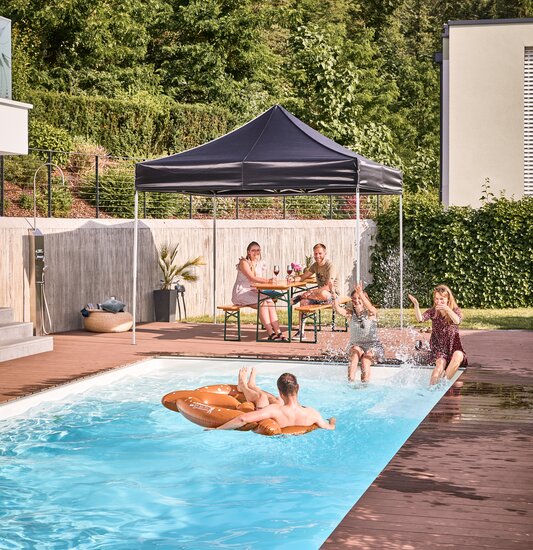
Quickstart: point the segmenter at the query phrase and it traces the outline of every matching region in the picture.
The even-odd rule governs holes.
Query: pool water
[[[105,376],[99,377],[96,385],[87,382],[69,387],[68,396],[50,402],[29,401],[30,410],[10,414],[9,405],[0,408],[0,518],[0,547],[4,548],[149,549],[246,548],[311,549],[319,547],[448,388],[444,382],[440,388],[428,390],[429,369],[374,367],[372,383],[365,387],[346,383],[346,366],[331,364],[189,359],[156,359],[112,375],[115,380],[106,384]],[[337,417],[336,431],[317,430],[299,437],[263,437],[251,432],[207,431],[160,405],[161,396],[171,391],[222,382],[234,383],[240,365],[257,367],[259,385],[274,393],[277,376],[288,371],[297,375],[300,385],[300,402],[319,409],[325,418]],[[58,399],[51,391],[39,399]]]

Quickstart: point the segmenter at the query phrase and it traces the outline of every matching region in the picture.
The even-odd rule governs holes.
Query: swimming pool
[[[374,367],[372,383],[366,387],[345,383],[345,365],[200,359],[157,359],[0,407],[0,546],[11,548],[220,548],[318,548],[443,394],[447,386],[428,391],[428,369]],[[257,366],[259,384],[273,392],[278,375],[289,370],[299,377],[301,403],[319,408],[324,417],[337,416],[337,431],[318,430],[300,437],[263,437],[250,432],[205,431],[159,404],[162,395],[172,390],[222,382],[234,382],[240,365]]]

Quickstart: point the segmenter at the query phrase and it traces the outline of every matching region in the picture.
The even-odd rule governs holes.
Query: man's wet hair
[[[278,378],[277,382],[277,386],[280,394],[288,396],[298,394],[299,386],[296,378],[293,374],[289,373],[284,373]]]

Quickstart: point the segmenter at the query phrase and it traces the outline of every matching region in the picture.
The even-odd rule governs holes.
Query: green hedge
[[[461,307],[497,308],[532,306],[533,240],[533,196],[514,201],[502,197],[484,202],[480,208],[460,207],[443,208],[436,198],[422,194],[404,197],[404,284],[405,294],[414,293],[423,305],[431,305],[431,290],[439,283],[447,284],[452,289]],[[399,236],[397,201],[377,218],[378,234],[372,257],[374,283],[368,287],[369,294],[378,304],[394,306],[391,299],[398,289],[398,258]]]
[[[30,114],[31,120],[44,122],[53,127],[67,131],[73,136],[80,136],[105,147],[109,154],[118,156],[151,157],[177,152],[204,143],[225,133],[231,129],[230,113],[220,107],[204,105],[184,105],[178,104],[169,99],[137,98],[127,100],[111,99],[95,96],[74,96],[64,93],[40,91],[31,91],[24,99],[34,106]],[[30,140],[32,127],[30,123]]]

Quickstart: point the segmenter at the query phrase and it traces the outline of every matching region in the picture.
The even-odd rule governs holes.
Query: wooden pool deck
[[[532,547],[533,503],[533,421],[533,359],[533,331],[462,331],[463,343],[469,355],[470,366],[453,388],[439,402],[330,536],[322,547],[327,550],[336,548],[389,549],[464,548],[528,549]],[[76,331],[54,335],[54,352],[0,363],[0,403],[5,402],[87,376],[142,360],[157,355],[252,357],[295,360],[323,357],[332,349],[343,348],[346,334],[322,332],[317,345],[295,343],[289,344],[255,343],[252,328],[246,328],[242,342],[223,342],[221,325],[208,325],[152,323],[138,326],[136,346],[131,345],[131,333],[113,334],[98,334]],[[387,329],[381,333],[385,343],[411,347],[413,336]]]

